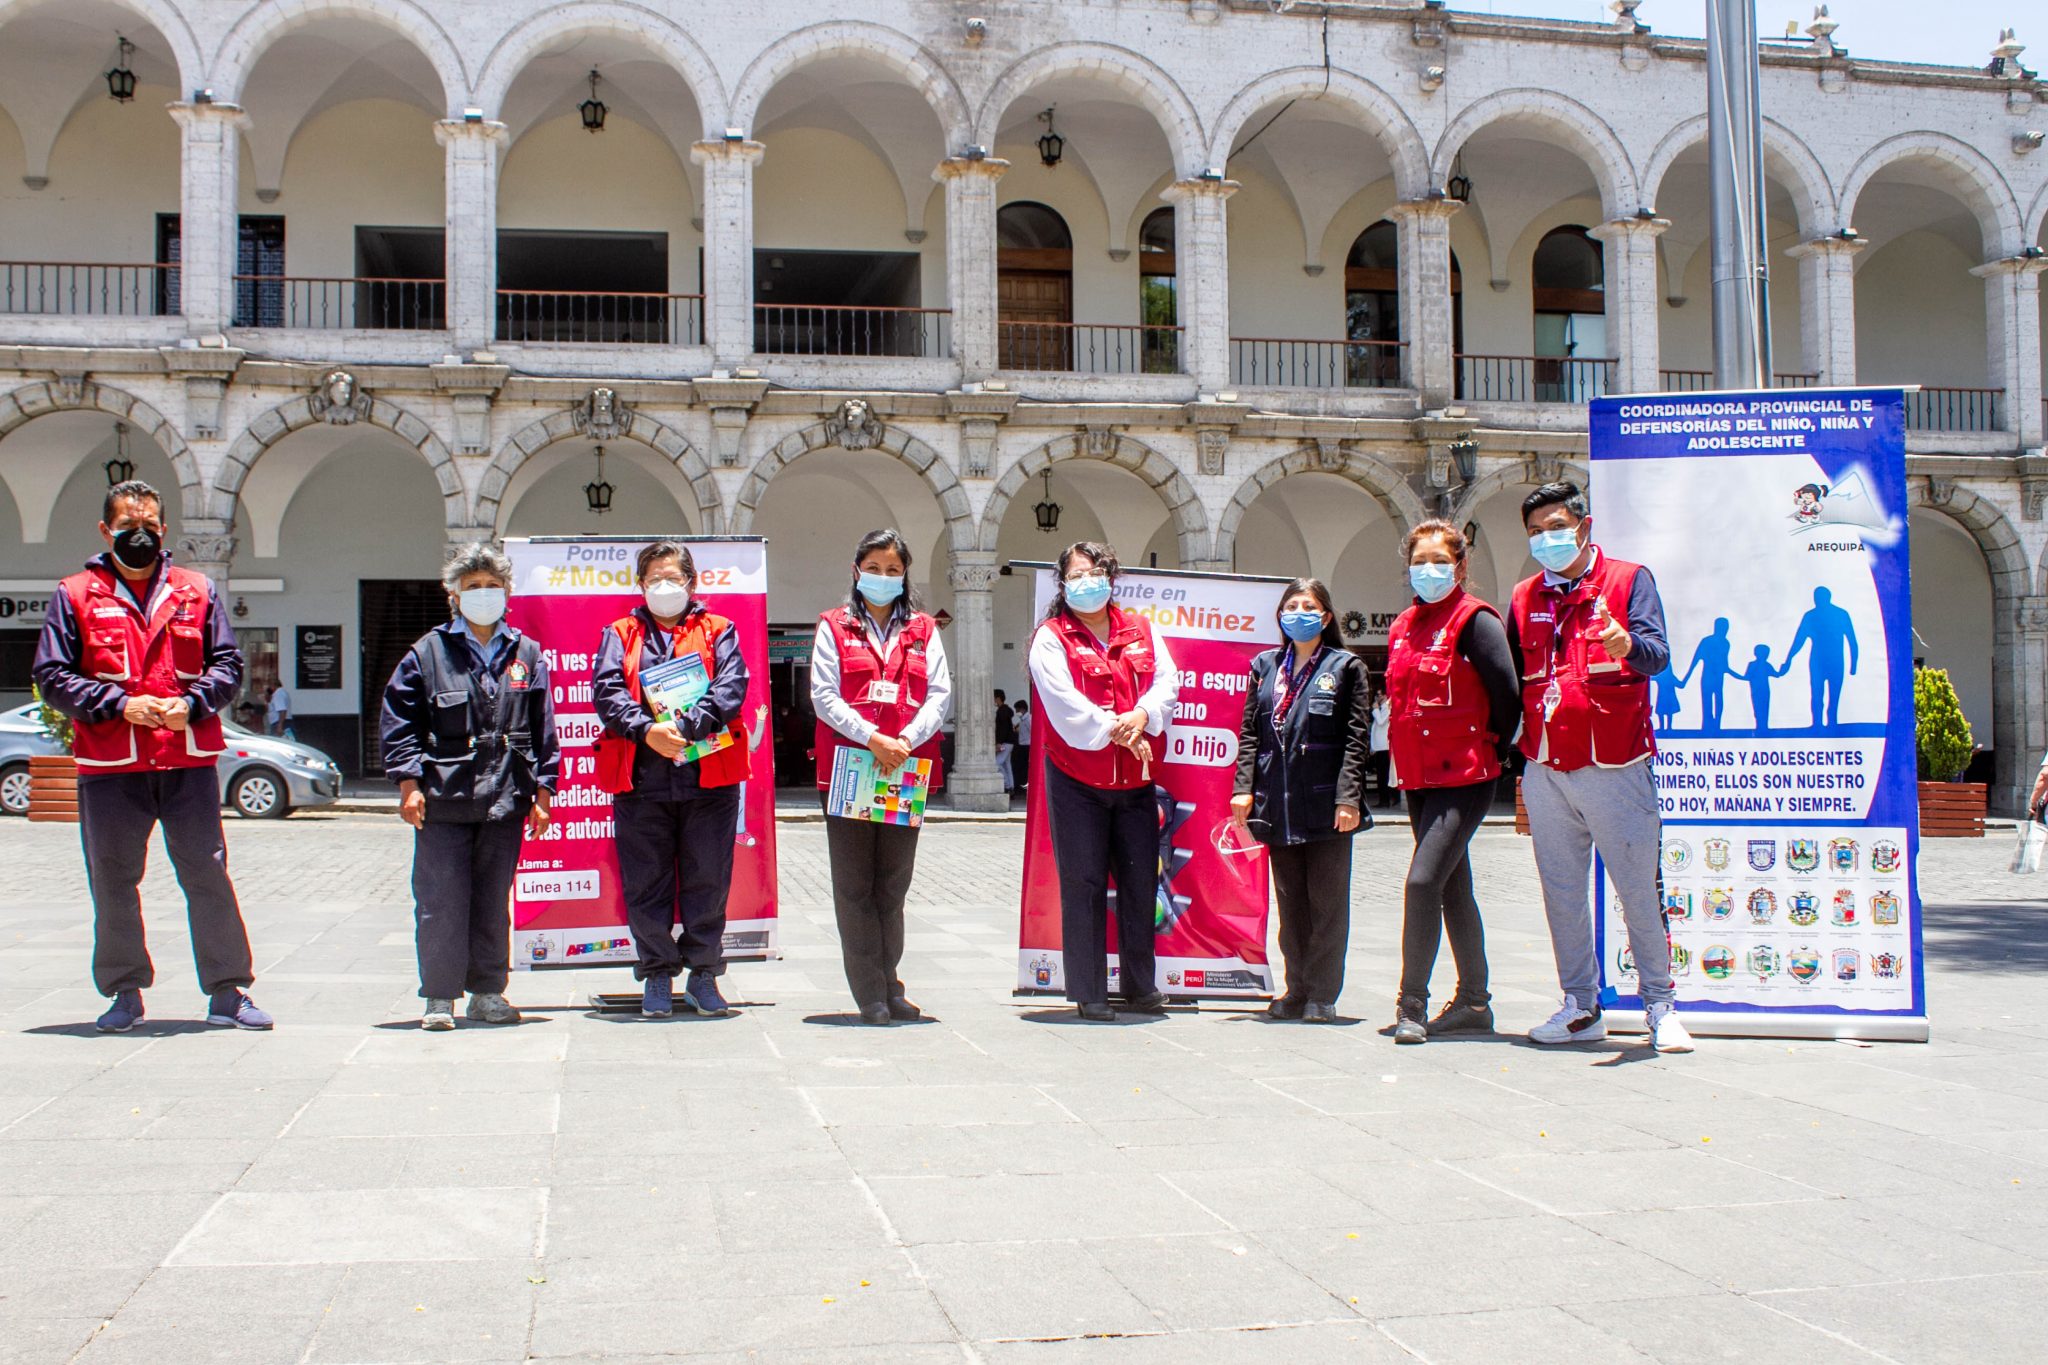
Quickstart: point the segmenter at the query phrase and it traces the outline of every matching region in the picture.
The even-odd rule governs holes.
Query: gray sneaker
[[[421,1020],[421,1028],[430,1031],[446,1031],[455,1029],[453,1001],[449,999],[429,998]]]
[[[470,994],[465,1016],[473,1021],[496,1025],[515,1024],[521,1022],[521,1016],[517,1009],[510,1004],[502,993],[492,992]]]

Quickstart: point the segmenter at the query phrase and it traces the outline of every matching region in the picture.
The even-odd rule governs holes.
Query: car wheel
[[[276,773],[264,768],[254,768],[237,775],[230,789],[229,803],[241,817],[253,819],[283,818],[290,810],[288,790],[283,781]]]
[[[16,764],[0,770],[0,815],[25,816],[29,810],[31,778],[29,766],[23,764]]]

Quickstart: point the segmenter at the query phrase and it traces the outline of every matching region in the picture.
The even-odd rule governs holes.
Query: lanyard
[[[1274,720],[1276,724],[1284,719],[1297,690],[1294,684],[1293,669],[1296,653],[1290,646],[1284,653],[1279,674],[1276,679],[1276,696]],[[1327,646],[1320,645],[1311,656],[1304,673],[1304,680],[1314,675]]]

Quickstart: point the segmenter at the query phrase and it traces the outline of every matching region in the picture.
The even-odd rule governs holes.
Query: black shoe
[[[1274,999],[1270,1002],[1267,1012],[1274,1019],[1285,1021],[1295,1021],[1303,1018],[1304,1002],[1299,999],[1282,996]]]
[[[1310,1001],[1303,1006],[1301,1017],[1302,1022],[1309,1024],[1331,1024],[1336,1022],[1338,1017],[1333,1003]]]
[[[1425,1000],[1415,996],[1402,996],[1397,1005],[1397,1018],[1393,1032],[1394,1041],[1398,1044],[1420,1044],[1426,1042],[1429,1035],[1428,1025],[1425,1021]]]
[[[916,1021],[922,1018],[921,1008],[901,994],[889,998],[885,1007],[891,1019],[899,1021]]]
[[[1078,1003],[1077,1012],[1082,1020],[1090,1022],[1116,1022],[1116,1013],[1108,1004],[1099,1002]]]
[[[1481,1032],[1490,1033],[1495,1031],[1495,1020],[1489,1004],[1471,1005],[1454,998],[1426,1026],[1429,1036],[1466,1032]]]
[[[1162,991],[1154,990],[1136,997],[1126,998],[1126,1007],[1134,1012],[1154,1014],[1163,1012],[1168,1002],[1168,996]]]
[[[886,1027],[892,1023],[892,1015],[888,1006],[880,1002],[861,1006],[860,1013],[861,1021],[864,1025]]]

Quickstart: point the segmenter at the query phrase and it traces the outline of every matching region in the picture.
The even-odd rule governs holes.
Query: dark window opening
[[[1141,335],[1144,373],[1178,373],[1178,333],[1165,329],[1177,326],[1176,249],[1174,210],[1170,207],[1153,210],[1143,221],[1139,236],[1140,318],[1147,330]]]
[[[509,229],[497,233],[498,278],[497,335],[504,340],[548,342],[661,343],[694,341],[669,294],[669,241],[666,233],[525,230]]]
[[[355,325],[364,328],[395,329],[440,329],[446,327],[445,230],[437,227],[357,227],[355,234]]]
[[[285,217],[243,214],[239,219],[232,327],[278,327],[286,325],[285,262]],[[157,262],[170,266],[181,264],[181,214],[158,214],[157,219]],[[159,273],[156,310],[160,315],[182,312],[182,272],[173,268]]]
[[[921,311],[921,259],[917,253],[758,249],[755,253],[755,350],[765,354],[920,356],[934,354],[936,316]]]

